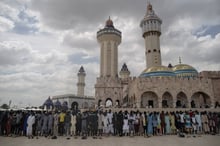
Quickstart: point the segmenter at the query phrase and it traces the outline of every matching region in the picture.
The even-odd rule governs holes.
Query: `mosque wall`
[[[214,96],[214,100],[218,102],[219,104],[220,102],[220,71],[202,71],[201,73],[200,71],[200,75],[199,73],[200,78],[207,78],[211,79],[213,88]]]
[[[101,101],[100,105],[105,105],[105,103],[108,99],[109,100],[112,102],[112,105],[116,105],[116,101],[122,102],[123,94],[123,88],[121,80],[119,78],[109,77],[101,77],[96,79],[98,80],[97,81],[95,85],[95,93],[96,103],[99,103],[100,99]]]
[[[197,107],[201,107],[206,106],[203,104],[208,104],[209,108],[214,106],[214,96],[212,80],[211,79],[197,78],[193,79],[189,78],[173,78],[167,77],[159,78],[155,77],[151,78],[134,78],[134,79],[130,85],[129,92],[129,98],[135,98],[133,97],[134,95],[136,100],[132,103],[134,104],[138,107],[144,106],[145,107],[147,105],[143,105],[142,101],[143,101],[145,97],[143,97],[144,95],[152,101],[152,97],[156,98],[155,103],[154,104],[156,108],[161,108],[162,106],[163,99],[166,98],[168,102],[172,102],[170,103],[166,103],[173,106],[171,107],[176,107],[176,103],[178,100],[185,101],[185,106],[189,108],[191,107],[191,103],[193,99]],[[167,97],[164,95],[165,93],[170,96]],[[152,93],[156,95],[151,95]],[[204,103],[201,102],[206,102]],[[147,104],[149,103],[144,103]]]

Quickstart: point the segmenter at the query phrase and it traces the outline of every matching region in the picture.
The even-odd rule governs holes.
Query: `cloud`
[[[0,12],[0,16],[4,17],[11,20],[12,21],[17,21],[19,20],[18,16],[20,7],[19,9],[18,5],[13,5],[13,4],[6,1],[1,1],[0,3],[0,7],[1,11]]]
[[[39,31],[38,15],[39,14],[28,9],[27,10],[27,6],[30,1],[26,0],[16,0],[14,1],[4,1],[0,2],[0,7],[1,11],[0,14],[0,21],[1,25],[0,30],[8,31],[12,31],[16,33],[22,33],[20,34],[30,33],[34,33]]]
[[[5,18],[0,16],[0,32],[2,32],[10,30],[14,27],[14,23],[8,19]]]
[[[77,1],[67,0],[64,2],[57,0],[49,1],[45,2],[44,0],[39,0],[37,1],[32,1],[31,5],[30,5],[33,10],[42,12],[41,13],[41,20],[45,23],[43,24],[48,25],[54,28],[63,30],[75,28],[83,28],[80,26],[86,26],[86,28],[93,26],[95,26],[107,18],[111,15],[124,15],[128,16],[130,14],[136,14],[136,7],[135,9],[136,4],[132,3],[134,2],[130,0],[129,1],[125,3],[125,1],[121,0],[117,0],[107,1],[99,0],[89,1],[91,0]],[[124,11],[125,9],[129,10],[131,11]],[[141,7],[141,3],[136,3],[140,5]]]
[[[39,31],[38,21],[36,16],[30,16],[32,15],[28,14],[28,10],[27,12],[24,8],[24,10],[20,11],[18,15],[19,19],[20,20],[15,22],[15,26],[13,30],[14,32],[23,34],[34,33]]]
[[[212,36],[208,34],[203,36],[198,36],[193,34],[192,32],[193,28],[193,24],[191,19],[182,19],[180,20],[176,20],[176,22],[171,25],[167,31],[162,37],[161,48],[162,52],[162,56],[166,64],[164,65],[168,65],[168,63],[172,63],[174,65],[178,63],[178,61],[179,55],[182,59],[183,63],[189,64],[199,69],[199,71],[202,71],[202,69],[198,62],[206,62],[206,64],[211,64],[216,66],[216,69],[220,69],[218,63],[219,65],[220,61],[219,57],[220,53],[218,53],[220,43],[219,38],[220,32],[214,37],[210,37]],[[186,24],[188,25],[183,25]]]
[[[71,48],[74,53],[82,53],[86,54],[90,56],[94,56],[98,54],[94,54],[94,50],[96,50],[98,45],[97,44],[96,37],[96,33],[93,29],[92,31],[78,32],[78,33],[73,30],[69,30],[64,33],[63,34],[61,37],[61,42],[62,44],[67,46]]]
[[[23,64],[27,63],[29,55],[30,55],[30,46],[29,46],[22,42],[12,41],[8,41],[4,42],[0,42],[0,66],[12,65]]]
[[[210,36],[215,37],[220,31],[220,25],[213,25],[209,26],[202,26],[196,30],[194,30],[193,34],[197,36],[198,37],[206,36],[207,35],[212,35]]]
[[[61,48],[57,48],[58,44],[54,43],[56,48],[53,48],[52,42],[57,41],[57,40],[53,38],[44,40],[46,39],[41,36],[29,36],[28,39],[25,36],[20,34],[16,35],[9,34],[0,38],[0,63],[0,92],[1,102],[7,103],[10,98],[13,102],[13,105],[19,105],[22,101],[22,105],[34,105],[38,106],[42,104],[45,98],[49,96],[70,93],[76,93],[77,74],[79,69],[82,64],[86,69],[87,74],[86,81],[86,95],[94,95],[94,84],[95,80],[94,76],[97,76],[98,68],[98,62],[92,63],[92,59],[86,55],[82,57],[86,60],[86,62],[72,61],[68,59],[69,54],[64,52]],[[41,47],[42,44],[49,43],[50,44]],[[25,39],[26,38],[26,42],[20,41]],[[3,39],[8,41],[1,41]],[[9,35],[12,38],[8,38]]]

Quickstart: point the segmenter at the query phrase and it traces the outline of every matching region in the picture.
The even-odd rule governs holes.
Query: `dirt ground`
[[[177,136],[173,136],[167,135],[169,136],[156,136],[148,138],[142,137],[114,137],[112,136],[108,137],[104,137],[101,139],[93,139],[92,137],[88,137],[85,141],[79,137],[77,139],[71,138],[68,140],[64,137],[58,137],[58,139],[50,139],[43,137],[38,138],[40,139],[33,138],[35,139],[29,139],[26,137],[15,137],[17,138],[11,137],[0,137],[0,146],[148,146],[146,145],[153,146],[220,146],[220,136],[218,135],[212,136],[214,135],[203,135],[200,137],[188,137],[181,138]]]

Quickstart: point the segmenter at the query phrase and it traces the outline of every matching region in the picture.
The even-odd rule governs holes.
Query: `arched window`
[[[105,107],[109,108],[107,107],[112,107],[113,106],[113,102],[111,98],[108,98],[107,100],[106,98]]]

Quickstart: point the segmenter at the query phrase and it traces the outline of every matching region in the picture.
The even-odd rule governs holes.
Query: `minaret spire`
[[[179,55],[179,64],[183,63],[181,61],[181,57]]]

